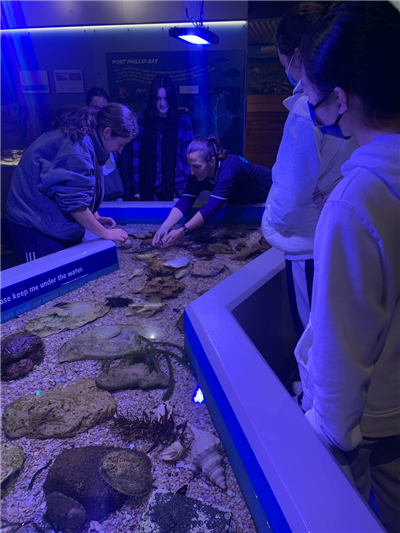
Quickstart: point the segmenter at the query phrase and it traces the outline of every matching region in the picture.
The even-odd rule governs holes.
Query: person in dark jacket
[[[123,242],[127,239],[127,235],[123,230],[115,229],[115,222],[110,218],[98,216],[97,210],[103,198],[104,182],[102,169],[112,151],[121,152],[124,147],[137,133],[137,122],[130,110],[119,104],[107,104],[96,115],[87,108],[60,116],[55,128],[39,137],[24,153],[13,175],[7,205],[7,216],[16,248],[23,261],[29,261],[80,243],[86,228],[101,238]]]
[[[112,152],[103,169],[104,177],[104,201],[113,201],[122,200],[126,201],[135,200],[134,195],[133,170],[133,150],[132,141],[127,143],[121,153]],[[94,111],[97,112],[104,106],[111,102],[107,93],[103,88],[94,86],[86,94],[86,102],[88,107]]]
[[[159,75],[154,78],[151,85],[147,109],[144,115],[138,113],[138,122],[140,129],[140,134],[133,140],[133,164],[135,197],[143,201],[151,201],[156,200],[169,201],[176,197],[180,197],[189,176],[190,170],[186,156],[187,148],[193,138],[192,126],[189,117],[185,114],[180,114],[177,107],[175,90],[171,80],[168,75]]]
[[[179,238],[200,226],[216,214],[226,201],[237,204],[264,203],[272,183],[270,169],[254,164],[239,156],[227,153],[222,147],[220,141],[214,134],[207,138],[197,137],[190,144],[187,151],[187,157],[191,171],[191,175],[180,199],[172,209],[168,217],[158,230],[153,239],[153,246],[158,245],[169,246],[175,244]],[[207,202],[190,220],[178,229],[170,231],[173,226],[187,214],[199,195],[204,189],[212,192]]]

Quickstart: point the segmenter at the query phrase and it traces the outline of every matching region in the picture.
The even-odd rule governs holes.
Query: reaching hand
[[[164,240],[166,237],[169,231],[161,226],[154,236],[152,242],[152,246],[162,245]]]
[[[175,245],[178,239],[182,236],[183,232],[184,231],[180,228],[178,229],[170,231],[163,239],[162,242],[163,247],[167,247],[170,246]]]
[[[128,234],[123,230],[121,229],[111,229],[107,230],[107,236],[103,237],[107,240],[111,240],[120,242],[124,243],[128,238]]]

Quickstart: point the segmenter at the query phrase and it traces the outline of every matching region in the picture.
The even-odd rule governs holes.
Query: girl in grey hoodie
[[[360,146],[341,168],[343,178],[330,195],[318,222],[315,239],[315,276],[310,321],[296,349],[296,354],[301,370],[304,395],[303,404],[307,418],[325,442],[345,452],[357,487],[367,500],[372,486],[381,521],[390,533],[400,532],[400,101],[398,93],[400,82],[400,13],[388,2],[347,2],[338,6],[313,29],[302,48],[303,67],[302,76],[303,88],[309,100],[310,114],[318,128],[330,135],[355,137]]]
[[[115,223],[112,219],[98,216],[97,211],[104,195],[104,183],[102,168],[112,151],[122,151],[123,147],[138,133],[136,120],[130,110],[119,104],[107,104],[96,115],[86,108],[80,111],[66,114],[59,119],[55,128],[39,137],[24,153],[14,173],[7,202],[7,216],[15,244],[22,261],[29,261],[69,247],[81,242],[86,228],[101,238],[124,242],[128,236],[123,230],[115,229]]]

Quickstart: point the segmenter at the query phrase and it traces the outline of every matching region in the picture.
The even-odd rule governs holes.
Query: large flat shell
[[[111,356],[116,357],[122,357],[129,354],[131,351],[139,349],[139,345],[135,338],[137,334],[146,336],[147,332],[146,329],[138,325],[111,325],[96,327],[72,339],[63,345],[58,354],[59,362],[93,359],[106,359]]]
[[[107,483],[120,492],[139,498],[146,496],[151,491],[152,483],[151,462],[148,456],[141,452],[134,450],[122,450],[110,452],[103,458],[100,469],[100,474]]]
[[[224,265],[216,261],[212,261],[208,262],[196,262],[191,272],[193,276],[209,277],[213,277],[217,275],[224,269]]]
[[[176,269],[182,268],[186,266],[190,263],[190,259],[185,256],[181,256],[183,257],[176,258],[166,262],[162,263],[163,266]]]
[[[109,312],[111,308],[100,302],[92,301],[76,302],[65,304],[61,306],[53,308],[41,315],[29,321],[25,326],[25,330],[33,332],[42,337],[46,337],[63,331],[75,329],[93,321]]]

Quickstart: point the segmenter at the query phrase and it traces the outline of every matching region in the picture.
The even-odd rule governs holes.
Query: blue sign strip
[[[118,269],[118,255],[115,247],[113,247],[77,260],[72,262],[41,273],[37,275],[8,286],[2,287],[1,296],[1,313],[15,307],[23,304],[61,287],[67,286],[75,281],[89,276],[99,270],[99,261],[101,257],[101,266],[104,268],[115,264]]]
[[[1,311],[1,323],[7,322],[7,321],[17,317],[26,312],[36,308],[62,295],[72,291],[84,285],[90,281],[109,274],[119,269],[119,264],[114,264],[105,268],[76,280],[62,286],[51,291],[36,297],[25,303],[12,308],[6,311]]]
[[[258,531],[265,533],[273,532],[278,533],[291,533],[291,529],[259,464],[211,365],[191,322],[185,311],[185,345],[190,360],[197,374],[199,384],[203,392],[214,423],[223,442],[237,479],[252,515]]]

